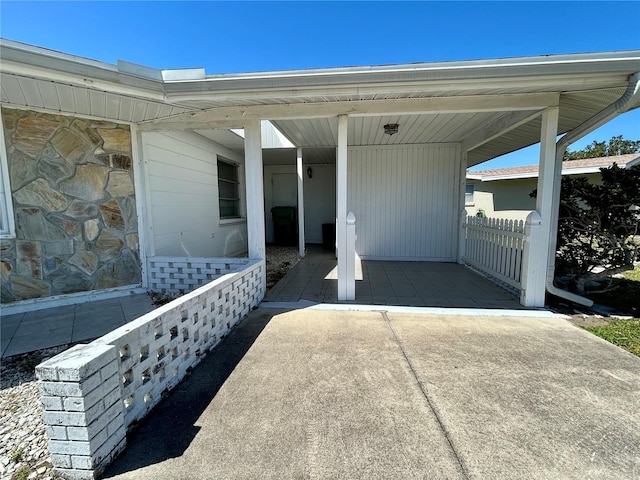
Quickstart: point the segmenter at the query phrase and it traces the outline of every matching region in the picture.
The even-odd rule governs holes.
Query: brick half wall
[[[223,336],[260,303],[265,293],[265,260],[245,260],[246,264],[242,270],[225,275],[113,331],[89,344],[75,346],[36,367],[53,465],[56,474],[69,479],[95,479],[125,447],[127,429],[136,421],[144,417],[160,401],[162,394],[172,389],[182,380],[188,369],[198,364]]]

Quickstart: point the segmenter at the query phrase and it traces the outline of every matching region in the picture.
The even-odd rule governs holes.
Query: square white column
[[[337,266],[338,272],[338,300],[347,300],[348,295],[347,280],[347,202],[347,148],[348,118],[345,114],[338,116],[338,139],[336,165],[336,219],[338,262]]]
[[[245,127],[245,165],[246,195],[248,250],[249,259],[265,259],[265,221],[263,185],[263,173],[261,127],[260,121],[256,121]]]
[[[303,187],[304,181],[304,176],[302,152],[302,148],[298,147],[297,150],[297,187],[298,221],[299,253],[300,257],[305,257],[305,240],[304,205],[304,191]]]
[[[558,127],[559,107],[549,107],[543,112],[542,120],[538,182],[537,187],[536,211],[539,216],[531,216],[532,226],[537,232],[531,239],[527,254],[529,258],[522,260],[527,268],[523,268],[523,291],[521,297],[521,303],[526,306],[533,307],[544,307],[545,301],[547,271],[548,265],[554,266],[556,238],[554,238],[556,230],[552,225],[557,224],[561,182],[562,158],[556,158],[556,140]],[[537,225],[539,217],[539,228]]]

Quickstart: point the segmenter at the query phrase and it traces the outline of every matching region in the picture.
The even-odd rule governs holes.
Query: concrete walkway
[[[138,294],[74,305],[70,305],[10,315],[2,315],[0,323],[0,338],[1,356],[6,357],[50,347],[95,339],[124,324],[154,309],[151,299],[147,294]]]
[[[302,310],[287,312],[259,309],[242,322],[129,437],[127,449],[104,474],[109,479],[376,479],[579,479],[592,478],[627,479],[640,477],[640,359],[558,318],[461,317],[391,313]]]

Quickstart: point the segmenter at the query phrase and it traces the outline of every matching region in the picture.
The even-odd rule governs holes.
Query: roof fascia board
[[[428,72],[430,78],[435,74],[440,73],[448,78],[468,76],[471,71],[474,76],[482,71],[482,77],[495,76],[500,77],[504,76],[519,75],[523,69],[529,73],[533,72],[558,74],[563,73],[582,73],[586,71],[611,71],[610,67],[603,69],[602,64],[614,63],[624,71],[628,71],[627,63],[636,64],[640,59],[640,50],[605,52],[593,54],[577,54],[535,57],[525,57],[506,59],[497,59],[393,65],[345,67],[318,69],[308,69],[208,75],[206,80],[214,82],[228,80],[255,80],[296,78],[320,78],[361,75],[369,76],[398,75],[418,76]]]
[[[631,160],[626,163],[625,168],[628,168],[640,163],[640,156],[637,157]]]
[[[6,39],[0,38],[0,58],[5,59],[13,58],[17,59],[42,58],[54,59],[101,69],[117,71],[117,67],[114,65],[84,57],[69,54],[45,48],[14,41]]]
[[[498,79],[490,81],[479,78],[452,82],[406,82],[363,84],[330,84],[308,87],[292,84],[285,85],[275,82],[268,86],[252,88],[239,84],[227,84],[221,89],[204,90],[194,82],[191,90],[184,88],[179,93],[175,91],[173,84],[164,84],[168,101],[179,105],[183,102],[195,102],[211,100],[218,102],[234,102],[270,100],[274,98],[305,99],[315,96],[355,97],[360,98],[367,95],[375,95],[379,97],[398,94],[409,95],[418,95],[451,96],[476,94],[484,90],[490,91],[516,89],[523,91],[544,91],[561,92],[596,90],[607,88],[626,87],[628,83],[628,74],[617,74],[613,75],[595,75],[588,77],[581,76],[556,78],[514,79]]]
[[[388,93],[406,91],[413,83],[417,92],[426,93],[425,88],[434,87],[451,91],[454,81],[458,91],[463,92],[466,87],[476,89],[511,85],[521,88],[559,85],[560,77],[574,77],[563,79],[585,89],[585,72],[590,74],[588,80],[611,86],[624,85],[629,72],[640,70],[640,51],[568,55],[457,62],[325,69],[209,76],[204,79],[167,81],[155,80],[121,72],[113,65],[6,40],[0,40],[0,55],[4,71],[35,75],[39,78],[51,79],[53,71],[58,72],[58,80],[83,85],[90,81],[98,88],[117,93],[122,90],[142,96],[167,94],[171,103],[190,100],[200,100],[212,93],[223,94],[227,92],[226,98],[242,98],[249,92],[257,97],[278,92],[289,98],[317,93],[321,95],[334,94],[362,94],[369,89],[372,94],[384,94],[385,86]]]
[[[203,124],[224,119],[241,121],[249,116],[270,120],[289,120],[332,117],[343,114],[351,116],[365,116],[446,113],[459,113],[530,110],[541,109],[558,103],[558,94],[539,93],[535,94],[453,97],[433,97],[413,99],[397,99],[358,101],[331,103],[272,105],[257,105],[242,107],[221,107],[199,112],[191,112],[175,116],[168,120],[150,121],[146,123],[158,125],[163,124],[172,129],[178,129],[180,124],[189,125],[183,128],[202,128]]]
[[[120,72],[113,66],[85,60],[80,61],[75,57],[43,55],[29,51],[12,49],[0,44],[0,58],[3,72],[43,79],[86,86],[91,86],[116,93],[120,90],[135,91],[137,95],[161,95],[164,99],[162,82],[130,75]]]
[[[622,75],[626,81],[629,74],[640,69],[640,54],[636,57],[618,61],[563,65],[528,64],[516,67],[502,68],[476,68],[466,67],[455,70],[446,70],[430,69],[408,71],[404,70],[394,70],[382,73],[376,72],[364,72],[356,70],[346,73],[325,73],[315,76],[313,72],[294,72],[289,75],[265,74],[260,76],[240,75],[230,75],[211,77],[198,81],[185,81],[169,82],[165,84],[167,95],[212,92],[220,93],[253,90],[265,90],[301,88],[306,90],[316,88],[331,89],[332,87],[350,85],[363,87],[368,86],[379,87],[392,83],[405,85],[410,84],[436,84],[447,85],[468,82],[476,85],[488,82],[495,87],[497,81],[522,83],[527,82],[533,85],[541,85],[546,82],[557,83],[560,78],[585,80],[585,76],[602,75],[615,77]]]
[[[512,174],[501,175],[489,176],[480,176],[481,182],[487,182],[503,180],[511,180],[520,179],[537,178],[539,173],[537,172],[532,172]]]

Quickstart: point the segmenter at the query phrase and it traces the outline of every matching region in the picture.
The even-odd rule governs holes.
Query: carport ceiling
[[[402,115],[382,116],[350,117],[348,123],[348,144],[353,146],[372,145],[388,145],[457,142],[476,129],[478,125],[483,125],[500,117],[504,113],[488,112],[481,113]],[[324,147],[337,145],[337,117],[331,118],[302,119],[286,121],[281,120],[272,122],[295,144],[304,147]],[[384,133],[385,124],[399,124],[398,134],[390,135]]]
[[[507,116],[510,112],[473,112],[469,113],[447,113],[408,115],[372,116],[350,117],[348,124],[348,144],[354,146],[462,142],[486,126]],[[623,87],[598,90],[564,93],[560,95],[559,133],[564,133],[575,127],[618,99],[625,92]],[[337,143],[337,117],[324,118],[281,120],[273,121],[274,125],[296,145],[309,148],[335,147]],[[495,138],[470,151],[468,155],[468,165],[472,166],[498,156],[538,143],[540,138],[540,117],[536,117],[522,125]],[[399,126],[398,134],[390,135],[384,133],[384,125],[396,122]],[[521,112],[524,116],[535,114],[535,110]]]
[[[348,123],[348,144],[352,146],[439,143],[462,142],[483,128],[508,116],[510,112],[467,112],[459,113],[416,114],[350,117]],[[303,148],[305,163],[324,164],[335,162],[335,148],[337,144],[337,117],[313,118],[289,120],[273,120],[273,124],[296,145]],[[624,92],[624,87],[585,91],[560,94],[560,104],[559,132],[563,133],[575,127],[619,98]],[[540,135],[540,115],[468,152],[468,165],[472,166],[503,154],[537,143]],[[197,130],[198,133],[239,152],[243,151],[244,143],[242,138],[226,130]],[[266,164],[295,164],[295,153],[285,150],[265,151],[263,157]],[[398,134],[390,135],[384,133],[384,125],[397,122],[399,129]],[[517,113],[526,116],[535,114],[537,110],[525,110]],[[532,164],[537,160],[532,158]]]

